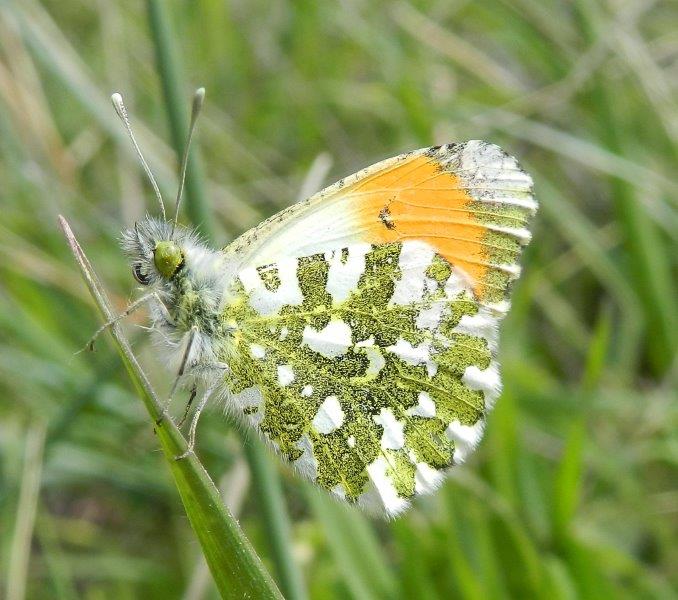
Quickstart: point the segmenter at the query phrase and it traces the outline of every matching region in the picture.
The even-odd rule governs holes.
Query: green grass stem
[[[115,324],[109,328],[116,347],[132,381],[155,427],[155,431],[180,495],[190,522],[199,540],[218,590],[223,598],[282,598],[278,589],[244,533],[223,502],[215,485],[194,453],[181,460],[174,459],[186,450],[187,444],[181,433],[171,419],[164,418],[161,405],[149,381],[132,351],[130,346],[119,325]],[[109,322],[114,316],[106,292],[65,219],[60,217],[61,226],[88,288],[104,320]]]
[[[164,0],[146,0],[148,18],[156,55],[156,62],[159,73],[168,115],[168,120],[172,142],[179,158],[183,155],[188,127],[188,120],[185,108],[185,95],[182,90],[182,81],[180,64],[169,17]],[[213,219],[208,197],[205,191],[203,171],[199,155],[199,151],[196,147],[188,157],[185,193],[186,193],[186,210],[190,219],[206,238],[214,239]],[[169,214],[173,214],[172,207]]]
[[[255,489],[258,495],[268,533],[268,538],[282,590],[290,600],[303,600],[306,596],[301,575],[294,562],[291,546],[291,528],[287,513],[279,475],[262,445],[257,439],[243,439]],[[180,68],[169,15],[165,4],[160,0],[147,0],[147,5],[150,27],[156,53],[157,64],[166,103],[173,143],[178,156],[182,156],[188,128],[188,121],[185,108],[186,102],[182,92]],[[212,244],[216,242],[214,220],[207,197],[204,191],[203,176],[198,160],[193,154],[189,159],[187,172],[185,208],[189,219]]]

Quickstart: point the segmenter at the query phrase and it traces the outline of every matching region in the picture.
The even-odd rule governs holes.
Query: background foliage
[[[214,409],[200,422],[199,453],[273,575],[281,578],[281,555],[292,556],[311,598],[505,598],[677,597],[678,459],[676,239],[678,235],[678,98],[678,8],[669,0],[608,0],[304,1],[184,0],[168,3],[173,49],[184,65],[181,81],[187,103],[194,86],[207,86],[207,101],[198,136],[216,238],[224,243],[268,215],[352,171],[408,149],[475,137],[497,142],[516,155],[534,177],[541,208],[524,272],[502,332],[505,387],[478,453],[435,495],[395,522],[375,521],[333,504],[280,467],[288,516],[266,509],[266,478],[277,475],[269,463],[252,479],[242,437]],[[107,98],[114,89],[124,93],[143,149],[169,198],[175,188],[176,163],[145,5],[141,2],[1,0],[0,13],[0,588],[7,598],[210,598],[215,592],[146,417],[114,350],[103,338],[96,353],[74,354],[99,324],[56,223],[57,212],[67,215],[120,310],[135,286],[115,241],[120,229],[156,206]],[[169,380],[140,326],[142,314],[127,326],[135,346],[162,394]],[[292,521],[289,539],[270,532],[288,518]]]

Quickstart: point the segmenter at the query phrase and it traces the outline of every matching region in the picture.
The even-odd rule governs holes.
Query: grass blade
[[[171,420],[163,419],[158,423],[162,414],[160,403],[145,374],[140,366],[119,326],[115,324],[111,328],[111,333],[124,364],[153,422],[157,424],[155,430],[179,492],[190,522],[199,540],[207,562],[220,594],[226,598],[254,597],[259,598],[283,598],[275,584],[237,522],[224,504],[214,484],[194,453],[177,462],[174,457],[183,453],[188,446],[181,433]],[[64,218],[60,216],[60,223],[84,279],[104,319],[108,322],[113,316],[106,292]]]
[[[568,537],[570,526],[575,514],[580,498],[582,483],[582,473],[583,469],[582,460],[584,429],[582,424],[576,422],[572,427],[564,452],[563,457],[556,475],[552,506],[553,514],[553,536],[557,543],[561,543]]]
[[[183,154],[188,126],[188,121],[183,107],[185,102],[184,96],[181,91],[179,67],[168,17],[162,3],[157,0],[148,0],[147,5],[150,27],[154,42],[158,69],[168,112],[170,129],[173,145],[179,158]],[[186,209],[190,219],[208,239],[213,237],[213,228],[210,209],[207,196],[204,190],[204,179],[197,149],[188,156],[186,186]]]
[[[275,466],[272,462],[261,442],[252,435],[247,440],[244,434],[242,439],[246,456],[252,477],[253,486],[258,498],[263,519],[268,533],[269,543],[274,559],[281,587],[284,591],[287,598],[300,600],[306,598],[306,594],[303,579],[300,571],[296,565],[291,547],[291,528],[279,475]]]
[[[351,596],[357,600],[368,600],[376,598],[393,598],[396,593],[394,584],[395,579],[390,569],[384,560],[383,551],[366,519],[354,509],[341,504],[313,486],[307,485],[307,497],[319,523],[323,526],[326,535],[327,543],[336,561],[337,567],[343,575],[343,582],[347,587]]]
[[[17,506],[17,513],[10,554],[10,562],[7,580],[7,600],[22,600],[25,596],[29,571],[29,561],[42,474],[44,441],[46,429],[44,424],[38,423],[29,429],[26,439],[24,463],[20,493]]]
[[[617,176],[610,179],[610,187],[618,221],[624,235],[624,243],[629,256],[630,268],[629,276],[637,282],[638,292],[644,304],[648,335],[652,340],[647,349],[651,365],[656,375],[662,375],[671,367],[672,359],[678,346],[678,302],[667,241],[648,215],[640,200],[647,194],[646,190],[638,190]],[[629,154],[626,147],[636,143],[635,139],[626,141],[617,114],[615,88],[604,78],[600,78],[591,92],[591,101],[597,107],[600,126],[600,138],[610,151],[618,155]],[[602,17],[597,14],[596,8],[588,3],[578,1],[576,8],[584,32],[590,39],[598,35],[598,22]]]
[[[292,558],[290,535],[291,528],[285,505],[279,476],[259,440],[243,438],[254,486],[259,498],[281,587],[290,600],[303,600],[306,596],[302,577]],[[185,101],[181,86],[180,67],[169,17],[166,5],[157,0],[147,0],[147,8],[150,27],[155,47],[157,63],[167,108],[173,144],[179,157],[183,154],[188,121],[184,107]],[[186,183],[186,200],[185,205],[188,218],[210,242],[215,242],[213,220],[207,196],[204,191],[202,168],[196,154],[189,155]]]

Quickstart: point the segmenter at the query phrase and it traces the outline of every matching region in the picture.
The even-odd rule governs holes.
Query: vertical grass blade
[[[429,557],[426,552],[426,540],[419,535],[416,529],[417,521],[409,522],[404,519],[398,519],[390,526],[395,538],[398,542],[398,546],[401,554],[399,566],[399,575],[398,579],[404,598],[417,598],[421,600],[438,600],[438,595],[435,590],[435,586],[431,579],[431,575],[427,567]]]
[[[638,191],[616,176],[609,181],[618,221],[624,234],[625,244],[630,260],[630,275],[637,283],[638,293],[644,304],[649,340],[647,347],[648,357],[655,374],[661,375],[671,367],[678,343],[678,298],[666,241],[651,220],[639,200]],[[634,144],[635,140],[625,140],[623,123],[617,117],[615,90],[605,78],[598,78],[591,94],[592,103],[596,106],[600,128],[599,136],[607,148],[618,155],[626,155],[627,146]],[[575,6],[585,35],[592,41],[599,35],[600,21],[603,17],[598,15],[595,4],[578,1]]]
[[[584,428],[581,423],[573,423],[559,468],[556,474],[552,505],[553,517],[553,536],[556,543],[563,543],[568,537],[570,526],[580,499],[583,467],[582,463]]]
[[[182,157],[188,126],[188,121],[184,107],[185,99],[180,83],[181,79],[179,65],[168,16],[163,2],[156,0],[147,0],[148,17],[156,54],[156,60],[168,113],[171,138],[178,157]],[[186,209],[190,219],[207,238],[213,238],[213,228],[208,197],[204,189],[204,179],[198,150],[194,149],[188,159],[186,185]]]
[[[10,554],[10,561],[7,582],[7,600],[23,600],[26,593],[29,563],[35,521],[42,473],[43,453],[46,429],[44,424],[38,423],[29,428],[26,440],[21,486],[17,506],[17,512]]]
[[[307,497],[315,515],[325,531],[328,546],[334,557],[337,567],[343,576],[343,581],[352,597],[358,600],[367,600],[379,598],[391,598],[396,596],[395,579],[384,559],[383,550],[375,538],[371,528],[364,517],[352,507],[343,506],[323,492],[310,485],[306,485]]]
[[[261,443],[252,436],[242,435],[242,439],[246,456],[252,477],[253,486],[258,498],[260,510],[268,533],[269,543],[274,560],[281,588],[284,592],[286,598],[300,600],[306,598],[306,593],[302,575],[295,562],[291,546],[291,528],[281,484],[277,470]]]
[[[285,505],[279,476],[260,442],[255,439],[243,437],[254,486],[258,495],[281,587],[287,597],[293,600],[303,600],[306,596],[302,577],[293,560],[290,539],[291,528]],[[183,154],[188,122],[185,108],[186,102],[181,86],[180,67],[169,17],[164,3],[159,0],[147,0],[148,17],[155,48],[158,68],[167,108],[173,143],[178,157]],[[188,218],[210,242],[215,243],[212,213],[204,189],[202,172],[195,156],[189,156],[186,184],[186,210]]]
[[[239,525],[221,499],[217,489],[195,454],[178,461],[174,458],[183,453],[187,446],[183,436],[171,420],[161,419],[162,409],[154,390],[140,366],[119,326],[115,324],[110,329],[115,344],[132,381],[152,420],[165,457],[170,468],[190,522],[199,540],[218,590],[223,598],[282,598],[281,594]],[[114,317],[106,292],[64,218],[60,216],[60,223],[84,279],[103,317],[107,321]]]
[[[54,591],[55,599],[60,600],[77,600],[79,596],[68,563],[68,559],[61,546],[54,518],[46,513],[45,506],[41,504],[38,508],[38,519],[36,529],[36,536],[39,542],[46,569]]]

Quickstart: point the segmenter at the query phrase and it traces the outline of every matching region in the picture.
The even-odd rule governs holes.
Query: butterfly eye
[[[148,275],[143,273],[141,270],[141,265],[135,264],[132,269],[133,275],[137,282],[143,285],[148,285],[150,280]]]

